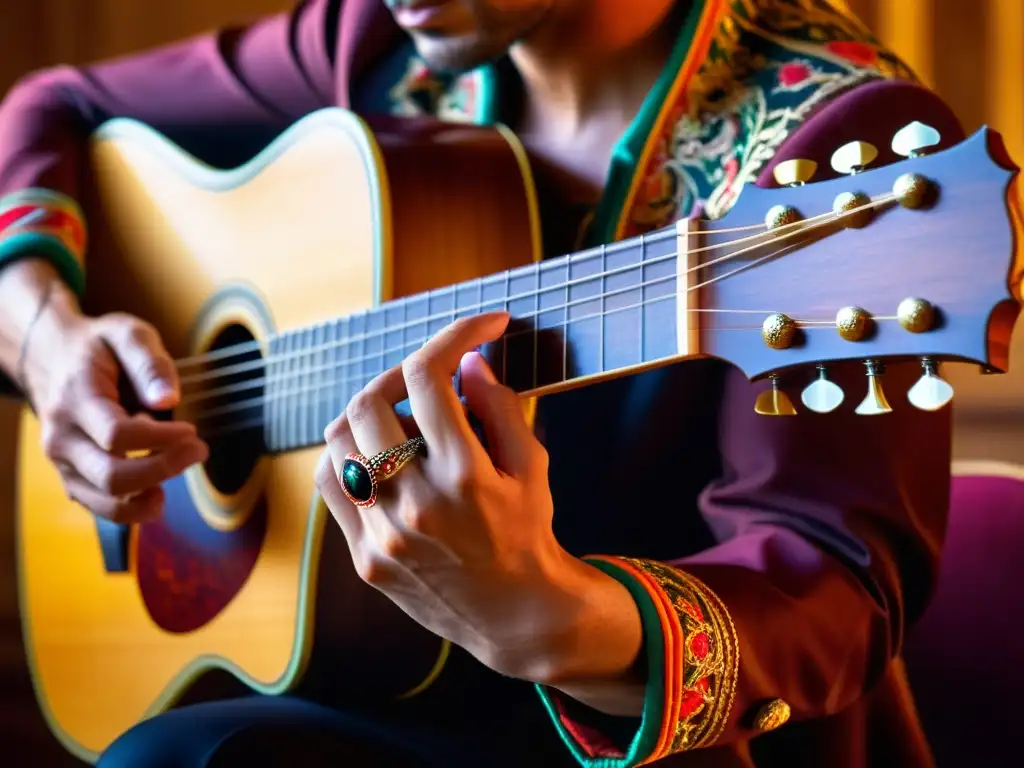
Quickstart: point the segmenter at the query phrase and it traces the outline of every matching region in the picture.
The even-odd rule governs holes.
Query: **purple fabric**
[[[987,473],[983,468],[953,479],[949,523],[938,586],[926,614],[910,635],[905,649],[906,669],[918,700],[918,708],[940,765],[1002,765],[1015,748],[1024,714],[1024,648],[1020,610],[1024,605],[1024,467],[1011,467],[1011,474]]]

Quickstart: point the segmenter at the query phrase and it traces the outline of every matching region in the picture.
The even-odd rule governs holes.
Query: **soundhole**
[[[214,339],[209,351],[213,355],[201,386],[204,393],[198,409],[200,432],[211,449],[204,467],[210,483],[221,494],[230,495],[238,492],[252,473],[258,460],[266,451],[263,426],[265,391],[265,370],[260,347],[249,330],[237,323],[225,327]]]

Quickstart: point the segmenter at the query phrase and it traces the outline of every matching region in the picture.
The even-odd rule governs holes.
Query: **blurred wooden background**
[[[953,105],[969,131],[985,123],[1003,132],[1017,161],[1024,163],[1024,4],[1018,0],[847,0],[847,4],[887,42],[898,50],[924,79]],[[29,2],[0,1],[0,92],[4,92],[20,77],[37,68],[58,63],[78,63],[116,55],[188,35],[227,22],[242,21],[291,6],[290,0],[34,0]],[[17,405],[0,401],[0,743],[5,751],[4,764],[15,768],[30,765],[75,765],[51,737],[36,708],[25,666],[18,616],[13,563],[12,496],[11,473]],[[1024,460],[1024,330],[1019,330],[1012,358],[1015,370],[1005,376],[983,377],[962,365],[946,373],[958,391],[956,447],[957,457]]]

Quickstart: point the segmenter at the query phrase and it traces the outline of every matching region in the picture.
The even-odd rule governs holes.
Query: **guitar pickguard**
[[[242,589],[255,567],[267,531],[267,503],[262,493],[244,522],[232,530],[218,530],[210,526],[200,513],[184,478],[178,477],[164,485],[166,502],[165,513],[160,520],[142,525],[138,534],[136,574],[143,601],[153,621],[166,632],[182,633],[196,630],[213,620]]]

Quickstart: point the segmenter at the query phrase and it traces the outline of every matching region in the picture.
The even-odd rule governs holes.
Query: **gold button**
[[[782,699],[775,699],[762,706],[759,710],[755,720],[755,727],[761,731],[771,731],[786,723],[789,719],[791,714],[790,706]]]

